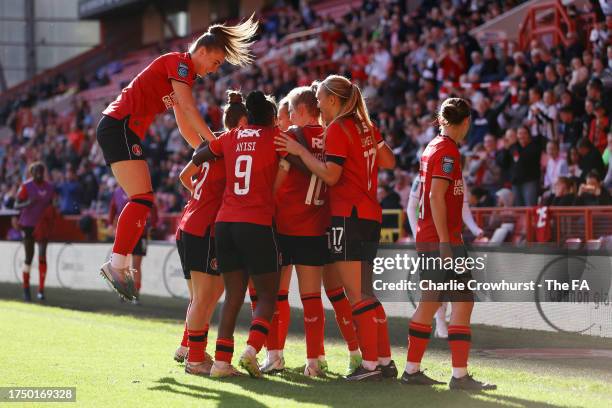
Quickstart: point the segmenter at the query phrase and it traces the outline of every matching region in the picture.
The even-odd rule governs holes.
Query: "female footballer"
[[[339,275],[352,307],[352,312],[363,360],[361,365],[345,377],[349,382],[397,376],[397,370],[391,358],[385,310],[372,293],[371,283],[372,263],[376,255],[380,234],[382,211],[376,197],[378,174],[378,168],[392,168],[396,165],[394,156],[371,121],[360,88],[342,76],[330,75],[318,85],[316,94],[322,118],[326,125],[324,141],[324,161],[320,160],[301,144],[289,137],[280,134],[276,141],[278,149],[299,157],[309,170],[325,182],[329,187],[331,221],[330,240],[330,260],[334,269]]]
[[[214,136],[199,113],[192,94],[192,88],[197,77],[215,72],[224,61],[240,66],[248,65],[252,60],[249,50],[259,24],[252,18],[236,26],[213,25],[189,47],[186,53],[173,52],[163,55],[156,59],[139,74],[104,111],[97,128],[97,139],[105,158],[119,184],[130,198],[119,217],[111,259],[101,267],[101,273],[121,296],[132,299],[134,295],[133,280],[126,256],[131,253],[142,233],[147,216],[153,204],[153,195],[150,174],[141,143],[149,126],[157,114],[173,108],[178,126],[184,139],[195,149],[204,140],[212,141]]]

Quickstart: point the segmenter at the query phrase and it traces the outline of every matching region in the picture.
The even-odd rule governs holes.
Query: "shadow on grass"
[[[227,379],[209,379],[202,384],[197,385],[180,382],[171,377],[163,377],[156,381],[159,385],[149,388],[153,391],[170,392],[195,398],[218,401],[218,407],[233,407],[240,406],[259,407],[268,406],[247,396],[222,390],[211,383],[229,383],[234,384],[256,395],[266,395],[305,404],[317,404],[334,407],[344,406],[357,407],[381,406],[385,407],[426,406],[452,406],[476,408],[514,405],[537,408],[553,408],[559,405],[503,395],[500,391],[493,393],[480,393],[457,391],[452,391],[442,386],[433,388],[418,386],[406,386],[396,381],[388,380],[380,382],[364,382],[357,384],[349,384],[340,379],[306,379],[302,376],[299,383],[261,379],[256,380],[246,377]]]
[[[143,296],[139,306],[120,302],[117,296],[109,291],[82,291],[60,288],[47,288],[45,305],[81,311],[119,315],[125,315],[180,324],[184,319],[188,301],[184,299],[150,296]],[[516,329],[479,325],[473,325],[472,345],[474,349],[511,348],[545,348],[553,346],[557,348],[591,348],[612,349],[612,343],[610,339],[584,335],[531,330]],[[405,347],[408,334],[408,318],[388,317],[390,340],[392,346]],[[0,283],[0,299],[22,301],[22,290],[20,285],[11,283]],[[303,310],[292,307],[289,334],[303,337]],[[333,311],[326,310],[326,339],[342,342],[342,337],[336,324]],[[249,306],[245,305],[242,309],[237,322],[238,329],[249,329],[251,316]],[[432,338],[429,348],[448,350],[447,340]],[[218,322],[220,307],[218,306],[212,319],[213,323]]]

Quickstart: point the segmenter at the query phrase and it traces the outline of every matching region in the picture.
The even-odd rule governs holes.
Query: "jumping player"
[[[153,195],[149,169],[145,159],[141,142],[150,124],[156,115],[173,107],[178,126],[184,139],[195,149],[204,140],[213,141],[214,136],[197,109],[191,90],[197,76],[202,76],[215,72],[224,61],[240,66],[248,65],[252,60],[250,53],[251,39],[256,33],[259,24],[251,18],[237,26],[213,25],[189,47],[188,52],[182,53],[174,52],[163,55],[155,60],[138,75],[105,110],[97,128],[97,139],[105,158],[119,184],[126,192],[130,199],[120,214],[111,259],[101,267],[101,273],[121,296],[130,299],[134,297],[133,280],[126,256],[131,253],[142,233],[146,218],[153,204]]]
[[[38,242],[39,260],[39,284],[37,297],[40,301],[45,299],[44,289],[47,269],[46,256],[46,251],[50,226],[53,221],[54,215],[53,201],[55,193],[53,185],[45,180],[45,166],[40,162],[34,162],[29,167],[30,178],[19,189],[15,205],[15,209],[21,209],[19,224],[24,233],[23,241],[25,252],[23,275],[24,301],[31,301],[30,282],[30,274],[34,253],[34,243]]]
[[[217,303],[223,292],[223,283],[218,269],[215,251],[214,222],[221,204],[225,183],[225,167],[223,158],[202,163],[199,168],[191,161],[181,173],[180,179],[184,186],[191,191],[192,195],[179,225],[180,238],[176,241],[186,277],[191,279],[191,290],[192,296],[187,315],[188,343],[189,354],[185,368],[185,373],[209,376],[213,360],[206,352],[209,323]],[[224,126],[230,130],[247,124],[247,112],[240,93],[231,90],[228,94],[228,103],[224,110]]]
[[[449,98],[442,103],[438,115],[440,134],[429,143],[422,155],[420,167],[421,191],[416,241],[417,251],[426,261],[430,258],[443,260],[445,264],[454,257],[466,257],[467,253],[463,245],[462,232],[463,183],[460,165],[460,156],[458,145],[464,138],[470,127],[471,108],[469,102],[460,98]],[[448,341],[452,358],[452,377],[449,385],[451,389],[482,390],[496,389],[495,385],[483,383],[475,380],[468,374],[467,367],[471,336],[470,321],[473,305],[473,294],[470,290],[449,292],[435,291],[423,291],[421,299],[409,325],[409,338],[406,369],[402,376],[402,383],[412,385],[433,385],[442,383],[427,376],[420,369],[420,364],[429,341],[433,316],[440,307],[442,301],[451,300],[452,310],[448,332]],[[436,262],[425,262],[426,267],[420,270],[420,279],[441,282],[453,280],[465,281],[471,278],[470,271],[458,275],[453,269],[446,269],[440,265],[436,267]]]
[[[279,155],[275,150],[273,142],[275,136],[279,135],[279,129],[274,126],[276,118],[276,105],[261,92],[255,91],[247,95],[246,104],[250,125],[226,132],[208,145],[198,149],[192,158],[195,166],[220,157],[224,157],[226,173],[226,185],[221,206],[215,224],[215,242],[219,267],[223,277],[226,293],[221,315],[214,362],[210,376],[221,377],[236,375],[236,371],[231,365],[234,346],[233,336],[237,316],[243,304],[249,278],[253,281],[258,299],[254,313],[246,348],[240,359],[240,364],[253,378],[262,376],[256,357],[265,341],[276,304],[280,273],[278,248],[272,222],[274,211],[274,187],[279,163]]]
[[[380,234],[382,211],[376,197],[378,174],[378,167],[393,168],[396,162],[392,152],[372,123],[359,88],[344,77],[331,75],[318,85],[316,93],[322,118],[327,125],[324,140],[324,161],[320,160],[298,142],[283,135],[277,138],[278,149],[299,157],[309,169],[329,186],[331,221],[330,239],[331,247],[330,256],[334,268],[340,277],[353,311],[353,316],[363,360],[361,365],[345,378],[351,381],[397,377],[397,370],[391,357],[386,316],[383,306],[373,295],[371,286],[372,264],[376,255]]]

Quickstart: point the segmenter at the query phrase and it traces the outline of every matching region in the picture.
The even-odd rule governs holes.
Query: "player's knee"
[[[154,200],[154,193],[152,192],[146,192],[148,193],[138,194],[134,195],[130,197],[130,202],[137,203],[145,206],[149,208],[150,210],[153,206]]]

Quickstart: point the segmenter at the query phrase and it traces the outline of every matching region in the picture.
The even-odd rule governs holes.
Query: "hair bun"
[[[227,98],[228,104],[241,104],[243,103],[243,99],[242,94],[238,91],[228,91],[227,94]]]
[[[264,93],[258,90],[253,90],[255,91],[250,92],[246,99],[246,101],[247,109],[251,110],[252,109],[256,109],[261,106],[261,105],[266,103],[266,98]]]

